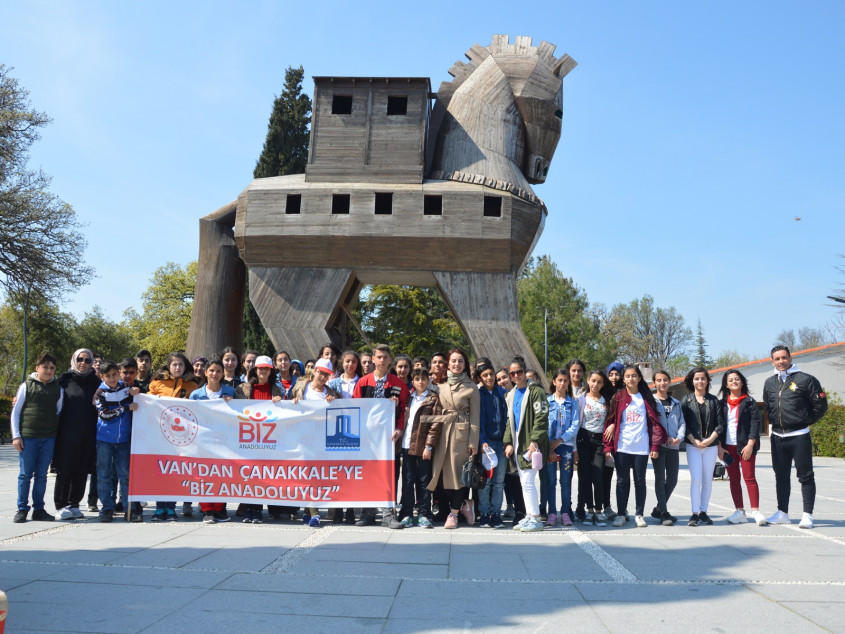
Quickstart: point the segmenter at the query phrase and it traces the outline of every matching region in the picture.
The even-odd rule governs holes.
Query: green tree
[[[285,84],[281,95],[275,98],[269,121],[267,134],[263,148],[254,170],[254,177],[259,178],[304,173],[307,161],[309,141],[309,128],[312,103],[310,97],[302,93],[303,67],[297,68],[288,67],[285,72]]]
[[[74,209],[48,190],[51,180],[42,170],[28,170],[29,148],[39,137],[39,129],[49,123],[47,115],[32,108],[28,98],[29,94],[9,73],[11,69],[0,63],[0,285],[5,291],[7,300],[21,309],[24,367],[28,356],[29,315],[40,306],[46,304],[46,298],[56,301],[90,281],[94,271],[80,257],[87,243]]]
[[[142,314],[131,308],[124,313],[128,326],[133,336],[133,345],[134,349],[145,348],[150,350],[154,365],[163,362],[167,354],[174,351],[184,351],[186,344],[196,283],[197,262],[193,261],[184,268],[172,262],[160,267],[155,271],[149,287],[142,295]]]
[[[732,349],[721,351],[720,355],[713,360],[711,367],[715,369],[737,365],[751,360],[749,356]]]
[[[572,279],[564,276],[549,256],[544,255],[538,259],[530,258],[517,281],[517,290],[522,329],[538,359],[543,362],[545,355],[544,324],[548,333],[548,370],[552,371],[577,357],[585,361],[589,367],[602,367],[613,359],[615,346],[612,340],[602,335],[598,316],[591,309],[586,293],[575,284]],[[545,325],[546,314],[548,319]]]
[[[358,304],[352,312],[371,343],[386,343],[390,345],[394,354],[403,353],[411,356],[428,355],[435,351],[444,351],[457,346],[469,350],[469,344],[450,312],[444,300],[435,288],[409,286],[377,285],[365,288]],[[352,343],[363,350],[364,344],[356,335]]]
[[[692,341],[692,334],[683,317],[674,307],[664,308],[655,306],[653,297],[645,294],[642,298],[636,299],[627,304],[616,304],[609,313],[604,326],[606,333],[617,342],[617,357],[630,362],[651,362],[658,368],[667,368],[674,357],[684,354]]]
[[[120,362],[124,357],[133,356],[136,349],[133,345],[133,339],[131,330],[126,323],[114,323],[106,317],[100,307],[95,305],[91,311],[86,313],[74,329],[73,335],[78,347],[84,347],[101,354],[105,359]]]
[[[694,364],[705,368],[712,368],[712,361],[707,352],[707,344],[704,336],[704,332],[702,327],[701,320],[698,319],[695,340],[695,346],[696,354],[693,360]]]
[[[275,98],[268,125],[267,134],[261,154],[258,159],[253,174],[254,178],[260,178],[304,173],[307,161],[312,102],[308,95],[302,93],[302,82],[305,69],[301,66],[297,68],[288,67],[285,72],[285,84],[281,95]],[[247,275],[247,291],[245,295],[243,326],[244,348],[273,354],[273,346],[249,298]]]

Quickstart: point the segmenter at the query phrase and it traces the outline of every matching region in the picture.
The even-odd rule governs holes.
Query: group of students
[[[799,469],[805,508],[800,527],[811,528],[815,485],[803,445],[789,440],[779,445],[775,465],[779,511],[769,519],[761,513],[754,467],[762,422],[743,373],[733,369],[723,376],[719,399],[711,394],[708,370],[693,367],[683,381],[689,391],[680,401],[669,394],[671,377],[663,370],[654,373],[654,395],[637,366],[615,363],[589,372],[578,358],[553,374],[549,395],[520,356],[501,369],[484,357],[471,364],[467,353],[458,348],[426,357],[395,356],[385,344],[361,354],[327,345],[305,365],[282,350],[272,358],[249,349],[242,357],[230,346],[210,359],[199,357],[191,361],[181,352],[170,353],[160,371],[152,374],[150,353],[144,349],[119,364],[99,359],[87,348],[74,352],[70,370],[55,378],[56,360],[49,352],[38,357],[35,370],[18,389],[11,417],[13,441],[20,457],[17,522],[25,522],[31,507],[33,521],[55,519],[44,508],[47,469],[52,461],[57,468],[55,500],[60,520],[84,517],[79,509],[88,473],[92,474],[89,512],[100,499],[99,521],[112,522],[116,511],[123,510],[128,521],[143,522],[143,507],[137,502],[120,507],[127,498],[133,397],[139,393],[197,400],[241,398],[280,401],[386,398],[395,402],[396,479],[401,481],[400,507],[381,509],[383,526],[399,530],[416,525],[428,529],[441,520],[445,529],[456,529],[461,523],[501,529],[510,518],[514,529],[529,533],[558,525],[623,526],[628,522],[631,479],[634,485],[634,523],[645,527],[646,469],[652,459],[657,503],[650,515],[666,527],[677,522],[666,506],[678,481],[680,447],[684,441],[691,483],[691,526],[714,523],[707,513],[717,457],[725,461],[736,511],[726,519],[730,523],[748,522],[740,482],[746,482],[751,517],[757,524],[788,523],[789,473],[793,459]],[[780,362],[793,397],[802,376],[801,390],[815,395],[810,414],[785,426],[783,411],[778,409],[783,439],[797,437],[825,412],[826,402],[818,382],[797,370],[789,358]],[[376,523],[377,509],[362,508],[359,516],[351,509],[333,509],[332,522],[368,526]],[[469,490],[462,477],[467,462],[481,461],[488,477],[480,488]],[[201,502],[199,507],[206,524],[230,520],[223,502]],[[235,513],[247,523],[263,522],[262,505],[241,504]],[[156,502],[152,521],[178,520],[175,502]],[[287,506],[268,506],[270,519],[294,519],[300,509]],[[782,406],[783,380],[776,400],[768,385],[763,399],[770,412]],[[302,522],[319,528],[321,517],[317,508],[303,508]],[[74,462],[60,459],[72,452],[94,457],[95,467],[84,459]],[[573,470],[578,472],[577,501],[573,512],[571,488]],[[613,474],[616,478],[616,512],[610,502]],[[185,502],[182,515],[193,516],[193,504]]]

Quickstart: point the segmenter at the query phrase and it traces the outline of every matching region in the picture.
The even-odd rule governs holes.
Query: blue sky
[[[825,298],[845,276],[837,272],[845,234],[845,38],[845,4],[766,2],[601,2],[487,2],[482,5],[315,2],[145,2],[5,2],[0,57],[31,94],[31,102],[54,119],[32,151],[32,162],[54,176],[53,188],[88,224],[87,262],[97,268],[98,278],[64,307],[78,316],[98,303],[113,320],[139,301],[155,268],[173,260],[183,265],[198,256],[198,219],[230,201],[247,186],[263,142],[273,97],[281,91],[285,67],[304,65],[310,94],[313,76],[429,76],[435,89],[448,78],[447,69],[475,43],[487,46],[493,34],[527,35],[553,43],[580,63],[564,80],[563,134],[545,184],[534,187],[550,212],[535,255],[547,253],[594,301],[610,305],[650,293],[658,305],[677,307],[692,328],[700,317],[712,356],[727,348],[763,357],[781,329],[823,325],[834,315]]]

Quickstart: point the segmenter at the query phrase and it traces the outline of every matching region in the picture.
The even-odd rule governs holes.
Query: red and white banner
[[[328,508],[392,506],[395,502],[394,445],[390,439],[394,428],[395,406],[387,399],[337,399],[330,403],[320,401],[280,402],[235,399],[197,401],[141,395],[134,397],[140,408],[133,414],[129,492],[129,500],[229,502]]]

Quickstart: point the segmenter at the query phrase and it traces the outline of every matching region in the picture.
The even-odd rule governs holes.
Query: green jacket
[[[514,444],[514,452],[519,468],[524,470],[531,469],[531,463],[522,457],[532,441],[538,446],[544,461],[549,454],[548,421],[549,406],[546,393],[539,385],[529,385],[522,400],[517,437],[518,442],[514,443],[514,431],[513,404],[516,388],[512,389],[505,397],[508,411],[508,422],[503,440],[505,446]]]

